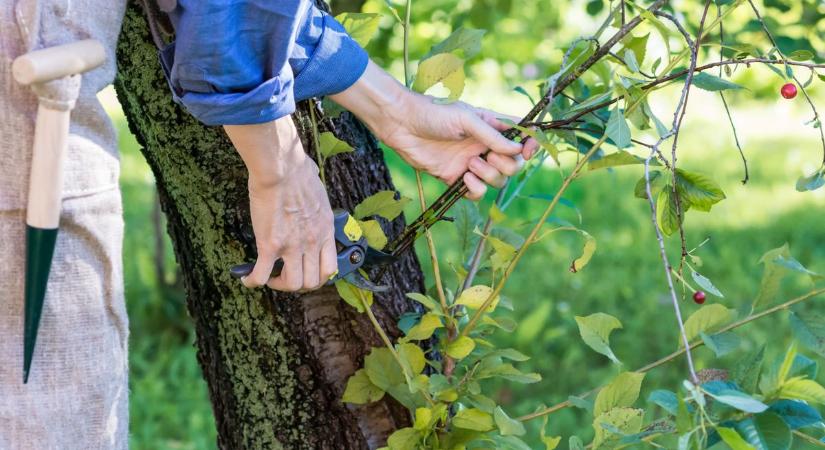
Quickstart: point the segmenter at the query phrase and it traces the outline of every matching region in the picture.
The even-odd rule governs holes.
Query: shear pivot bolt
[[[356,251],[351,254],[349,259],[351,263],[355,264],[359,264],[362,260],[362,256],[361,252]]]

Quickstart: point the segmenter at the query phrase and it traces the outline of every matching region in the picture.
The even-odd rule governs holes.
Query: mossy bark
[[[118,47],[118,73],[115,86],[129,124],[156,179],[159,196],[184,279],[188,308],[196,329],[198,359],[207,382],[218,431],[218,447],[225,449],[359,449],[379,447],[394,429],[410,424],[406,410],[387,398],[372,405],[354,408],[340,402],[348,377],[359,367],[370,347],[382,345],[367,319],[340,300],[332,287],[301,296],[286,295],[266,290],[248,290],[228,275],[228,266],[254,258],[254,244],[249,224],[246,169],[220,128],[202,126],[172,102],[141,7],[133,1],[127,12]],[[339,119],[323,122],[356,149],[353,153],[336,156],[325,167],[330,199],[334,207],[349,209],[373,192],[393,188],[380,148],[364,126],[346,112]],[[422,290],[422,274],[416,257],[411,253],[395,264],[382,281],[392,286],[390,293],[378,297],[373,309],[389,334],[397,336],[396,321],[410,306],[403,293]],[[314,156],[306,103],[294,116],[308,152]],[[385,227],[389,236],[396,235],[404,225],[402,217]]]

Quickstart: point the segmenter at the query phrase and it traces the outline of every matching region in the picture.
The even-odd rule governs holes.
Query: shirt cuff
[[[296,101],[304,100],[310,98],[338,93],[348,88],[358,80],[366,69],[369,59],[368,55],[360,45],[347,34],[343,26],[331,16],[325,13],[318,11],[323,17],[323,32],[312,55],[295,78],[294,97]]]
[[[243,125],[269,122],[290,114],[295,111],[295,102],[292,77],[286,77],[282,75],[270,79],[253,89],[244,93],[212,93],[186,92],[180,97],[180,101],[193,116],[206,125]]]

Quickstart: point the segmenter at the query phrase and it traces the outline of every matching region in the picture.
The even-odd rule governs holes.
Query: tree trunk
[[[188,311],[194,321],[198,359],[208,385],[218,432],[218,447],[225,449],[360,449],[381,447],[394,429],[410,425],[407,411],[387,396],[382,401],[359,408],[343,404],[340,400],[348,378],[361,364],[370,347],[382,345],[367,319],[338,298],[334,287],[300,296],[281,294],[266,289],[248,290],[228,275],[230,265],[253,259],[255,248],[250,227],[245,166],[220,128],[200,125],[172,101],[143,12],[136,2],[129,5],[118,46],[118,75],[114,84],[130,126],[153,172],[186,290]],[[379,190],[394,189],[378,143],[354,117],[345,112],[339,119],[323,122],[357,150],[334,157],[325,169],[332,207],[351,209],[365,197]],[[393,266],[382,282],[393,287],[388,294],[377,296],[373,309],[390,336],[398,336],[396,321],[402,313],[412,308],[403,293],[423,289],[423,277],[417,260],[411,252]],[[309,104],[303,103],[294,117],[308,153],[315,156],[308,113]],[[403,217],[385,227],[389,237],[397,235],[404,225]]]

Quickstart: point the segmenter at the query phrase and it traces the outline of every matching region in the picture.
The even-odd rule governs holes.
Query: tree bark
[[[348,378],[361,364],[370,347],[383,345],[367,319],[338,298],[334,287],[299,296],[283,294],[264,289],[250,291],[229,276],[228,267],[254,258],[255,250],[248,213],[247,174],[244,165],[220,128],[202,126],[172,101],[141,6],[130,3],[118,45],[118,73],[115,86],[129,124],[156,179],[161,204],[186,288],[188,310],[194,322],[198,360],[208,385],[218,433],[218,446],[223,449],[360,449],[380,447],[392,431],[411,423],[406,410],[387,396],[381,401],[361,407],[347,406],[340,401]],[[333,157],[325,169],[332,206],[350,210],[372,192],[394,188],[376,140],[352,115],[345,113],[337,119],[322,123],[355,148],[354,152]],[[392,337],[399,335],[395,324],[402,313],[413,308],[403,294],[423,289],[423,275],[412,251],[393,266],[382,281],[392,287],[389,293],[377,296],[373,308],[380,322]],[[308,153],[315,156],[307,103],[301,104],[294,118]],[[397,235],[404,225],[403,217],[384,225],[389,237]]]

